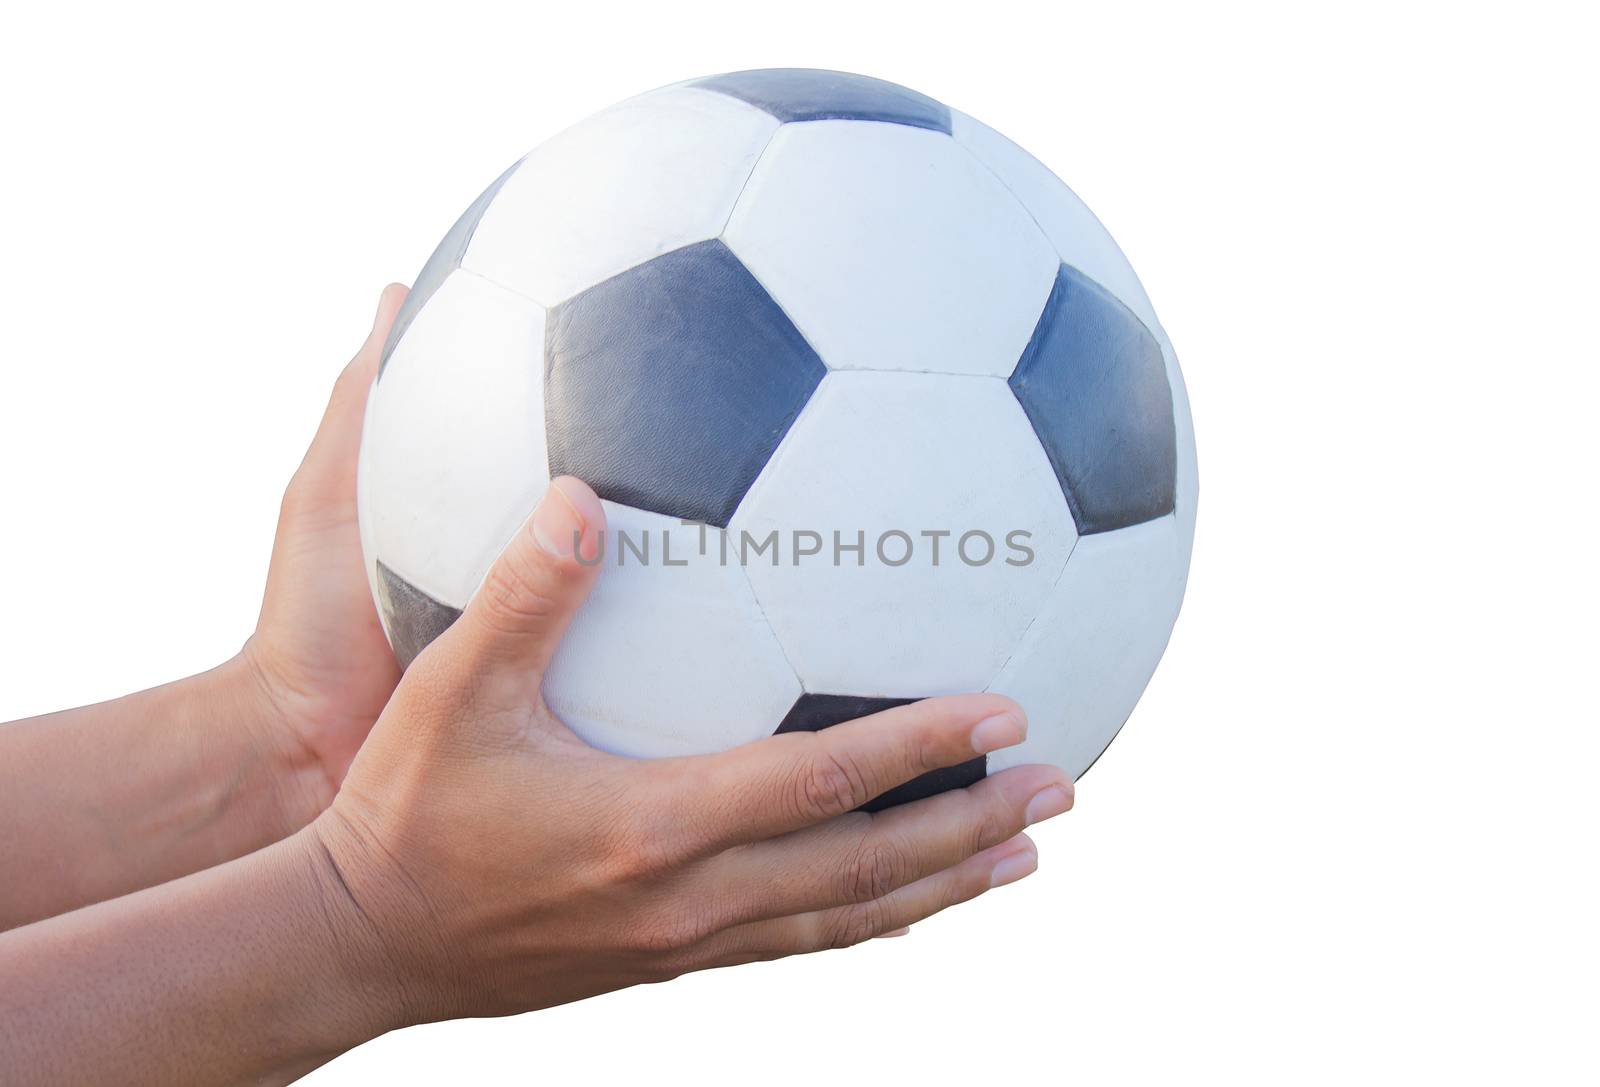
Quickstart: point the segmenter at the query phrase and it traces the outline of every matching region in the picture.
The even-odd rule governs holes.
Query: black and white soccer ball
[[[1029,740],[925,784],[924,792],[1022,762],[1051,762],[1077,777],[1100,755],[1129,715],[1163,653],[1185,589],[1198,484],[1190,416],[1175,356],[1132,269],[1098,220],[1048,169],[993,130],[916,92],[868,77],[810,70],[761,70],[696,79],[629,99],[561,133],[509,168],[462,216],[427,263],[393,328],[367,412],[358,484],[361,534],[383,625],[403,665],[452,622],[556,474],[584,478],[605,501],[609,524],[606,566],[550,669],[544,692],[554,712],[593,745],[635,757],[703,753],[935,694],[989,689],[1018,699],[1030,716]]]

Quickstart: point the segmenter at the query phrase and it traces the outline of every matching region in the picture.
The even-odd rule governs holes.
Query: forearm
[[[309,770],[295,767],[273,721],[271,702],[241,657],[214,670],[117,700],[0,726],[0,931],[169,880],[236,858],[295,831],[315,814]]]
[[[410,1002],[380,938],[346,892],[310,829],[266,849],[203,873],[0,934],[0,1083],[286,1083],[343,1051],[407,1021]]]

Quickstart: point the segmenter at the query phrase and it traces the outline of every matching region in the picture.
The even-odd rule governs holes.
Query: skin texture
[[[601,568],[577,561],[595,550],[605,514],[588,486],[557,479],[456,624],[417,658],[368,730],[357,711],[383,684],[367,684],[359,646],[326,645],[325,656],[286,650],[225,665],[216,702],[148,691],[135,707],[26,723],[31,770],[49,773],[53,739],[99,723],[120,741],[143,712],[203,733],[229,733],[230,699],[254,683],[272,710],[219,764],[251,771],[231,791],[177,757],[155,760],[161,783],[273,798],[279,829],[326,796],[327,808],[281,840],[230,860],[194,848],[183,859],[215,867],[0,933],[0,1083],[284,1083],[364,1040],[412,1022],[528,1011],[697,970],[834,948],[889,934],[1034,871],[1038,854],[1022,828],[1071,807],[1072,784],[1054,767],[1018,766],[964,789],[873,815],[855,808],[916,775],[1022,741],[1027,725],[1020,707],[997,695],[930,699],[816,733],[783,734],[717,756],[633,761],[593,750],[555,718],[541,696],[543,670]],[[287,499],[262,623],[318,622],[305,597],[277,586],[318,581],[299,562],[349,536],[338,516],[306,522]],[[266,831],[235,797],[213,822],[249,828],[208,847],[221,854]],[[187,810],[150,787],[140,801],[173,818]],[[95,857],[112,852],[81,832],[57,841]],[[93,806],[92,789],[72,787],[61,801]],[[115,881],[54,896],[87,901]],[[125,847],[160,859],[171,851],[130,840]],[[266,654],[274,643],[259,631],[249,652]],[[18,869],[0,869],[0,887],[17,883]],[[330,418],[361,414],[354,398]],[[0,842],[16,836],[20,823],[0,827]],[[310,681],[335,675],[352,689]]]

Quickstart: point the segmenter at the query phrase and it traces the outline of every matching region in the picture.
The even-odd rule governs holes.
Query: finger
[[[356,423],[358,436],[360,417],[371,385],[377,374],[383,348],[391,328],[407,295],[407,288],[400,284],[390,283],[381,292],[372,325],[364,342],[341,372],[318,434],[320,440],[328,431],[344,431],[352,421]]]
[[[355,466],[367,400],[377,371],[383,345],[407,292],[403,285],[389,284],[381,294],[373,322],[365,341],[337,379],[317,432],[295,478],[295,485],[308,492],[307,499],[341,497],[348,490],[352,496],[355,484]]]
[[[1032,764],[1008,770],[970,786],[875,814],[857,813],[781,837],[732,849],[708,861],[698,875],[718,891],[706,899],[724,904],[723,925],[783,916],[879,899],[908,884],[953,867],[979,853],[1012,839],[1026,827],[1070,810],[1074,786],[1061,769]]]
[[[367,385],[376,377],[383,351],[395,321],[409,292],[405,285],[391,282],[382,290],[369,334],[347,368],[365,379]]]
[[[537,697],[540,680],[561,638],[600,572],[600,541],[606,518],[599,499],[587,485],[573,477],[559,477],[551,483],[539,504],[500,555],[457,622],[441,638],[456,652],[465,653],[476,684],[487,688],[502,680],[511,685],[513,697],[532,703]]]
[[[773,837],[824,822],[852,810],[919,775],[973,760],[1000,748],[1020,743],[1026,737],[1026,718],[1020,706],[1003,696],[984,694],[931,698],[814,732],[783,733],[727,752],[665,764],[656,772],[670,783],[661,802],[674,811],[674,823],[690,852],[716,852],[734,845]]]
[[[693,947],[687,956],[695,970],[850,946],[912,926],[952,906],[972,900],[987,891],[1022,879],[1037,870],[1038,856],[1034,843],[1023,833],[1010,840],[970,858],[957,865],[871,901],[737,926],[712,936]]]

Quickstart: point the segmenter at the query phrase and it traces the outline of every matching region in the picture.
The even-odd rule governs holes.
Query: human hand
[[[366,403],[388,332],[407,290],[393,283],[383,291],[369,336],[338,379],[318,432],[283,497],[263,602],[256,629],[241,652],[239,672],[251,678],[267,711],[260,715],[272,733],[264,743],[277,763],[289,827],[305,825],[329,804],[355,755],[399,680],[400,671],[385,637],[371,596],[362,553],[356,506],[357,462]]]
[[[1060,770],[1042,765],[1014,768],[963,789],[871,815],[854,809],[919,774],[1022,741],[1026,724],[1020,707],[997,695],[929,699],[815,733],[784,734],[718,755],[634,761],[592,749],[554,717],[540,695],[541,675],[599,570],[574,559],[595,554],[605,515],[595,494],[577,480],[560,479],[506,550],[460,619],[416,659],[356,759],[333,805],[304,833],[330,869],[322,883],[345,898],[334,912],[358,919],[386,973],[387,1026],[456,1016],[512,1014],[697,970],[842,946],[889,933],[1032,872],[1038,856],[1023,827],[1069,809],[1073,786]]]
[[[316,437],[284,495],[263,603],[256,629],[237,655],[209,671],[129,696],[5,726],[0,745],[0,931],[212,867],[281,840],[309,824],[331,801],[353,757],[397,684],[400,672],[381,628],[365,575],[356,510],[356,468],[365,404],[386,335],[406,292],[392,285],[383,292],[369,337],[339,378]]]
[[[900,782],[1023,740],[1024,718],[1013,702],[990,694],[931,699],[815,733],[787,733],[717,755],[652,761],[624,759],[591,749],[550,714],[539,681],[563,631],[598,573],[572,553],[594,556],[604,512],[587,486],[562,478],[504,553],[460,619],[415,660],[351,765],[333,804],[299,832],[198,872],[0,933],[0,1079],[8,1083],[286,1082],[384,1031],[426,1020],[533,1010],[684,972],[836,947],[887,934],[1033,871],[1038,856],[1022,827],[1068,809],[1073,787],[1053,766],[1014,767],[969,787],[870,815],[855,809]],[[86,751],[103,720],[92,715],[69,732]],[[161,796],[186,794],[180,773],[147,782]],[[62,730],[41,726],[39,748]]]

